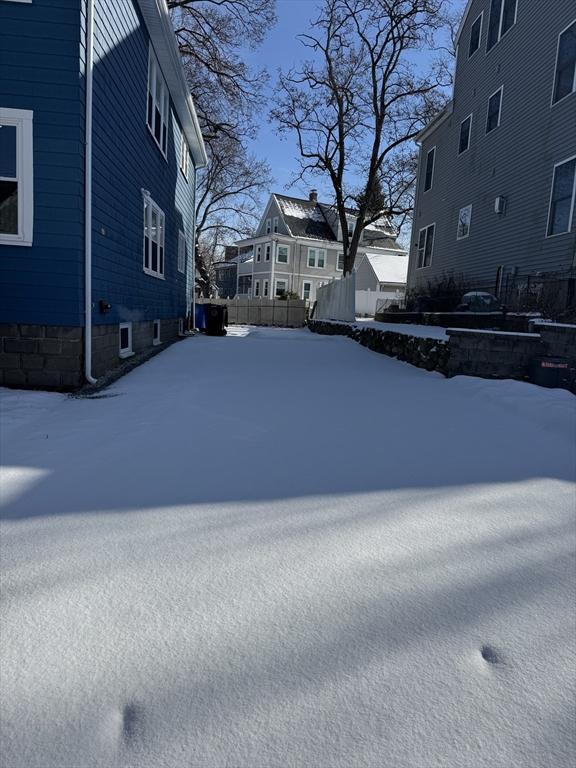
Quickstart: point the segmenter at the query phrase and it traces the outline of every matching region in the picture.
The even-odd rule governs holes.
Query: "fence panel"
[[[355,274],[353,273],[317,289],[315,319],[332,320],[339,320],[345,322],[354,322],[355,318]]]

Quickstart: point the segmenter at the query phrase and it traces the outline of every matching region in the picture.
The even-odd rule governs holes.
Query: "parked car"
[[[465,294],[462,298],[461,304],[457,307],[457,311],[484,312],[499,312],[503,311],[503,307],[499,299],[492,294],[487,292],[473,291]]]

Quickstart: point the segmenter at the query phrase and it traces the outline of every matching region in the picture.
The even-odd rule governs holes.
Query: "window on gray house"
[[[486,126],[486,134],[498,127],[500,123],[501,102],[502,94],[502,86],[498,91],[493,94],[489,99]]]
[[[271,248],[270,244],[267,244],[265,247],[265,260],[268,261],[270,260],[270,256]]]
[[[553,104],[557,102],[576,91],[576,20],[566,29],[560,33],[558,43],[557,57],[554,83]]]
[[[470,115],[461,123],[460,127],[459,150],[458,149],[459,154],[463,153],[469,148],[470,142],[471,125],[472,115]]]
[[[554,170],[548,221],[547,235],[550,236],[569,232],[571,228],[576,191],[576,156],[555,166]]]
[[[428,191],[432,186],[433,180],[433,176],[435,160],[435,153],[436,149],[435,147],[428,151],[427,155],[425,172],[425,176],[424,191]]]
[[[418,268],[426,267],[430,265],[433,251],[433,247],[435,228],[435,224],[432,224],[420,230],[418,242]]]
[[[289,250],[288,246],[284,245],[277,245],[276,259],[277,263],[281,263],[288,264],[288,258]]]
[[[338,253],[337,255],[336,268],[337,271],[343,271],[344,267],[344,254],[342,253]]]
[[[468,57],[469,59],[478,49],[480,45],[481,34],[482,20],[482,14],[476,19],[473,23],[470,30],[470,35]]]
[[[504,35],[515,23],[517,0],[491,0],[490,12],[486,50],[489,51]]]

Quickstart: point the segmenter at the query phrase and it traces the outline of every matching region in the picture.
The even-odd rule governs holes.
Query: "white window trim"
[[[169,131],[170,101],[169,91],[151,43],[149,47],[148,72],[148,79],[146,97],[146,124],[153,139],[166,161],[168,160],[167,156]],[[154,124],[156,100],[156,84],[158,75],[160,75],[162,88],[162,103],[160,111],[161,117],[161,140],[163,132],[163,126],[166,125],[166,152],[162,147],[162,142],[158,141],[154,133]],[[148,122],[148,96],[151,92],[153,98],[151,119],[152,121],[152,127]],[[152,83],[153,87],[151,89],[150,76],[152,72]]]
[[[488,97],[487,104],[486,116],[485,129],[485,135],[488,135],[494,131],[500,126],[501,122],[501,116],[503,100],[503,93],[504,85],[502,85]],[[499,104],[498,121],[495,127],[488,131],[488,122],[489,108],[490,102],[493,96],[495,96],[498,92],[502,92],[501,93]]]
[[[271,234],[271,218],[267,218],[266,221],[265,227],[266,231],[266,235]]]
[[[556,168],[575,159],[576,159],[576,155],[564,159],[553,166],[549,202],[548,213],[546,221],[546,239],[565,235],[570,233],[572,229],[576,199],[576,170],[575,170],[573,182],[571,206],[568,224],[568,229],[562,232],[548,234],[548,232],[550,221],[552,198],[554,187]]]
[[[265,251],[264,260],[266,261],[270,261],[271,259],[271,253],[272,247],[271,243],[267,243],[265,246]]]
[[[470,234],[471,223],[472,211],[472,204],[468,204],[470,205],[465,206],[460,209],[458,214],[457,231],[457,240],[462,240],[468,238]],[[460,233],[460,219],[462,211],[469,210],[469,219],[468,228],[466,234],[462,235]]]
[[[152,343],[154,347],[161,344],[161,323],[160,319],[157,319],[153,321],[153,339]],[[154,330],[157,325],[158,331],[157,338],[154,338]]]
[[[132,322],[119,323],[119,358],[125,358],[133,356],[132,341]],[[129,340],[128,347],[124,349],[121,348],[121,332],[124,328],[128,329],[128,338]]]
[[[306,263],[308,268],[322,270],[326,269],[327,263],[327,253],[326,249],[322,248],[312,247],[308,247],[307,259]],[[318,257],[318,252],[323,252],[324,256],[324,266],[317,266]],[[310,264],[310,252],[315,251],[314,264]]]
[[[473,113],[469,113],[460,124],[460,129],[458,139],[458,157],[464,154],[470,149],[471,141],[472,130],[473,120]],[[462,125],[470,118],[470,127],[468,137],[468,143],[466,149],[460,151],[460,141]]]
[[[273,233],[277,233],[278,231],[279,217],[277,216],[275,217],[273,217],[272,223],[272,227]]]
[[[499,43],[508,32],[515,27],[517,20],[518,0],[515,0],[515,6],[514,21],[506,32],[503,34],[501,33],[504,11],[505,0],[502,0],[500,12],[500,17],[498,25],[498,37],[494,44],[493,44],[491,48],[486,47],[486,55],[488,55]],[[487,34],[486,46],[488,46],[488,32]],[[488,16],[488,31],[489,29],[489,14]],[[490,5],[488,9],[488,15],[490,11]]]
[[[478,46],[472,54],[470,54],[470,36],[469,38],[468,53],[467,60],[471,59],[481,48],[483,27],[483,11],[475,18],[470,27],[470,33],[476,23],[480,18],[480,33],[479,37]]]
[[[339,263],[339,257],[342,256],[342,260],[344,263],[344,254],[342,253],[337,253],[336,256],[336,265],[335,267],[336,271],[341,272],[343,272],[343,265],[341,269],[338,265]]]
[[[264,280],[263,283],[263,292],[262,294],[263,298],[269,298],[269,280]]]
[[[277,297],[278,285],[280,283],[284,283],[284,289],[283,289],[285,293],[288,293],[288,280],[286,279],[276,279],[274,282],[274,294],[273,298],[275,299],[279,297]]]
[[[575,69],[573,79],[572,91],[556,101],[554,101],[554,95],[556,83],[556,77],[558,64],[560,39],[563,33],[567,31],[572,25],[576,23],[576,19],[575,19],[562,30],[558,33],[555,64],[552,85],[551,104],[551,108],[568,98],[576,93],[576,66]]]
[[[312,295],[313,281],[309,279],[304,279],[302,283],[302,299],[312,301]],[[308,299],[306,299],[304,295],[305,291],[305,285],[309,285],[310,286]]]
[[[418,233],[418,245],[420,240],[420,235],[422,231],[425,231],[433,227],[434,231],[432,243],[432,247],[430,253],[430,263],[426,265],[424,263],[420,266],[418,265],[419,259],[419,248],[417,245],[416,260],[416,269],[423,269],[428,268],[432,265],[433,261],[436,222],[433,222],[428,225],[420,229]],[[425,260],[425,252],[427,235],[426,233],[424,243],[424,253],[423,255]]]
[[[145,193],[143,203],[143,214],[146,210],[146,206],[148,206],[148,215],[146,225],[143,229],[143,271],[147,274],[156,278],[164,280],[165,278],[166,256],[165,241],[166,228],[165,230],[165,216],[162,210],[152,199],[148,194]],[[150,266],[146,267],[145,257],[146,241],[145,231],[147,225],[149,233],[151,230],[152,208],[156,210],[157,215],[161,216],[162,222],[162,243],[158,242],[158,266],[160,266],[160,247],[163,249],[162,260],[163,271],[158,270],[154,271],[151,266],[152,262],[152,239],[149,237],[149,247],[148,262]]]
[[[0,235],[0,245],[33,246],[34,196],[33,139],[33,111],[7,108],[0,108],[0,125],[12,126],[16,127],[16,179],[18,186],[18,234],[12,234],[4,233]]]
[[[424,167],[424,174],[423,193],[425,194],[432,190],[434,181],[435,167],[436,145],[429,149],[426,154],[426,159]],[[426,189],[426,180],[428,161],[428,157],[431,152],[434,152],[431,177],[430,182],[430,186]]]
[[[279,264],[286,265],[290,263],[290,246],[284,243],[277,243],[276,249],[276,263]],[[278,252],[279,248],[287,248],[287,257],[286,261],[280,261],[278,257]]]
[[[256,262],[261,262],[261,256],[262,254],[261,249],[261,245],[257,245],[256,248]]]
[[[186,238],[184,233],[179,229],[178,236],[178,272],[185,274],[186,268]]]
[[[261,298],[260,287],[260,282],[262,282],[258,279],[254,281],[254,287],[253,285],[254,291],[254,298]]]

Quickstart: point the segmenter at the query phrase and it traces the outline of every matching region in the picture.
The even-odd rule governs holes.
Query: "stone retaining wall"
[[[308,321],[310,331],[328,335],[344,335],[377,352],[391,356],[427,370],[435,370],[447,376],[468,375],[486,378],[530,380],[530,363],[539,356],[568,358],[570,372],[563,386],[576,394],[576,326],[556,324],[539,324],[532,326],[538,333],[518,333],[461,329],[447,329],[448,341],[422,338],[375,328],[361,328],[350,324],[326,321]]]
[[[487,378],[510,378],[520,380],[529,380],[529,364],[533,358],[544,353],[540,334],[519,334],[459,329],[448,329],[449,341],[449,357],[447,371],[448,376],[469,375]]]
[[[449,355],[448,343],[442,340],[422,338],[399,333],[371,328],[359,328],[349,324],[317,320],[308,322],[309,329],[316,333],[327,335],[345,335],[373,351],[390,356],[428,370],[436,370],[446,375]]]

